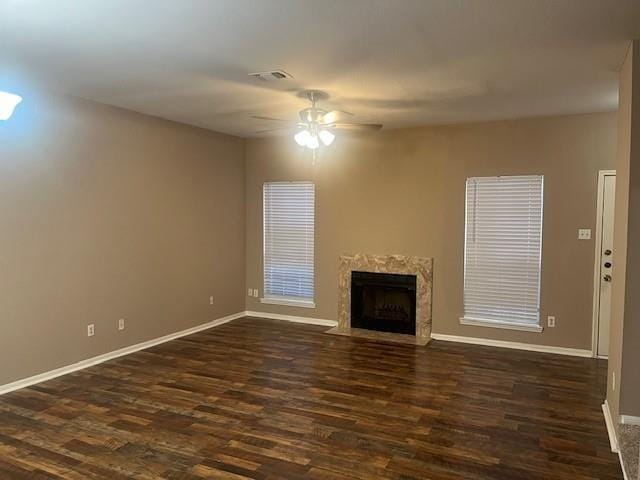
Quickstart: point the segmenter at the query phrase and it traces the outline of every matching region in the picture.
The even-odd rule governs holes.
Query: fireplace
[[[356,328],[385,332],[416,335],[416,294],[417,280],[416,275],[351,271],[351,327]]]
[[[396,342],[422,346],[427,344],[431,337],[431,309],[433,266],[433,258],[399,255],[384,255],[358,253],[340,255],[338,273],[338,324],[326,333],[364,338],[374,340]],[[395,290],[393,297],[387,294]]]

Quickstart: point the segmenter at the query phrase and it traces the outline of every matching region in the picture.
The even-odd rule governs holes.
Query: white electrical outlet
[[[118,324],[118,330],[122,331],[123,330],[125,329],[125,319],[121,318],[123,319],[119,319]]]
[[[548,323],[548,327],[552,327],[551,328],[555,327],[556,323],[556,321],[555,316],[549,316],[547,317]]]
[[[591,238],[591,229],[579,229],[578,232],[578,239],[583,240],[590,240]]]
[[[252,296],[253,292],[253,291],[250,287],[248,290],[248,296]]]
[[[258,289],[253,289],[253,296],[257,298],[258,296]]]
[[[209,304],[212,305],[214,304],[214,298],[215,297],[211,296],[209,298]]]
[[[94,324],[91,324],[87,325],[87,336],[90,337],[94,336],[95,332],[95,328]]]

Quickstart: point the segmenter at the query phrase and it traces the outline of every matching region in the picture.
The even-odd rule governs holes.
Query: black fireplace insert
[[[410,275],[353,271],[351,281],[351,327],[387,332],[415,335],[416,325],[416,275]]]

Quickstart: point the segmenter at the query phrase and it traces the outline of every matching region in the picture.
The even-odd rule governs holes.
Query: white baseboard
[[[612,452],[619,452],[617,437],[615,428],[609,407],[608,401],[605,399],[604,403],[602,404],[602,408],[604,416],[606,426],[610,442]]]
[[[625,415],[621,415],[620,418],[621,423],[624,424],[636,426],[640,426],[640,417],[636,416]]]
[[[608,435],[612,452],[617,453],[618,455],[621,468],[623,475],[624,480],[629,480],[622,457],[622,453],[619,447],[617,436],[615,428],[609,407],[608,401],[606,399],[602,405],[603,412]]]
[[[617,453],[618,455],[624,480],[629,480],[622,457],[622,453],[619,447],[617,436],[612,416],[609,407],[608,401],[606,399],[602,405],[603,412],[608,435],[612,452]],[[637,417],[631,417],[634,418],[639,418]]]
[[[304,317],[271,313],[252,311],[245,311],[245,315],[249,317],[261,318],[288,321],[292,322],[333,327],[337,326],[337,321],[333,320]]]
[[[532,351],[536,352],[557,354],[582,357],[592,357],[592,350],[587,350],[531,344],[471,337],[432,333],[431,336],[433,339],[454,342],[505,348]]]
[[[623,475],[623,480],[630,480],[626,472],[623,460],[622,459],[621,453],[619,450],[618,455],[620,464]]]
[[[246,316],[245,311],[230,315],[193,327],[150,340],[126,347],[71,364],[60,368],[39,374],[3,385],[0,385],[0,395],[4,394],[39,383],[86,368],[126,355],[142,350],[182,337],[208,329],[231,321]]]
[[[332,327],[337,325],[336,321],[286,315],[274,314],[262,312],[243,311],[230,315],[190,328],[103,354],[62,367],[6,384],[0,386],[0,395],[33,385],[86,368],[126,355],[205,330],[244,317],[252,317],[265,318]]]

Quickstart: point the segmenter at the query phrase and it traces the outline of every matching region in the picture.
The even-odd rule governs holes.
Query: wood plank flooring
[[[220,479],[442,479],[581,479],[622,479],[617,456],[611,453],[601,410],[606,368],[603,361],[433,341],[428,347],[378,343],[356,338],[326,335],[320,327],[267,320],[243,319],[0,397],[0,479],[160,479],[183,480]]]

